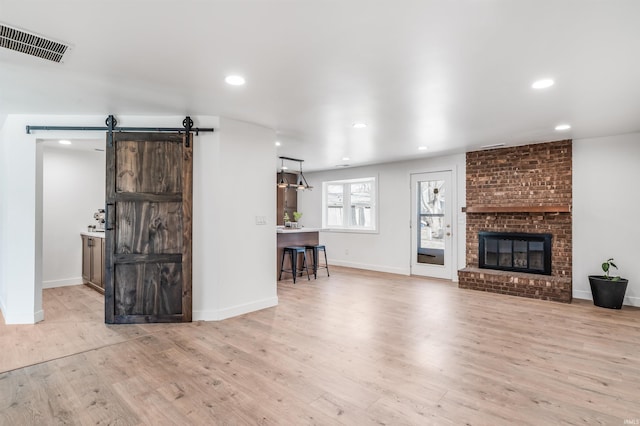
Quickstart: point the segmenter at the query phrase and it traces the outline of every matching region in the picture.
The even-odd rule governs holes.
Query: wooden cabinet
[[[277,225],[284,225],[283,217],[285,212],[289,215],[290,220],[293,221],[293,212],[297,210],[297,190],[294,188],[281,188],[277,187]],[[285,177],[290,184],[295,184],[298,175],[291,173],[284,173]],[[280,179],[280,173],[277,173],[277,179]]]
[[[82,235],[82,274],[83,282],[98,291],[104,294],[104,250],[105,246],[104,242],[104,238],[94,237],[86,235]]]

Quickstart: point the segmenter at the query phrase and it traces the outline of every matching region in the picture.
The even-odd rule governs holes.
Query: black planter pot
[[[589,276],[589,279],[594,305],[605,308],[614,309],[621,309],[623,303],[628,281],[627,279],[621,279],[614,281],[610,279],[607,279],[602,276]]]

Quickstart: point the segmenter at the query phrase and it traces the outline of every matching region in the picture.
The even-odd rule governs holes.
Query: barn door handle
[[[109,225],[111,225],[109,218],[109,210],[110,212],[109,206],[114,206],[114,204],[112,203],[107,203],[105,207],[105,228],[108,232],[109,231],[113,230],[113,227]]]

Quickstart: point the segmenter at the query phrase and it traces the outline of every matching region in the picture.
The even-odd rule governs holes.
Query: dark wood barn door
[[[105,259],[105,322],[110,323],[185,322],[191,321],[192,307],[191,303],[192,179],[192,136],[167,133],[113,133],[113,146],[107,145],[107,166],[106,195],[107,211]]]

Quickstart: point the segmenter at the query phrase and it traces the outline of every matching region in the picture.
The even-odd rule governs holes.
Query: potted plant
[[[287,227],[291,227],[291,223],[290,218],[288,214],[288,212],[284,212],[283,218],[284,226]]]
[[[614,309],[621,309],[623,303],[626,290],[628,284],[628,280],[617,276],[610,276],[609,273],[612,267],[618,269],[613,260],[615,259],[611,258],[601,264],[604,275],[593,275],[589,276],[589,280],[594,303],[594,305],[605,308]]]
[[[303,214],[300,212],[294,211],[293,214],[294,222],[298,222],[300,218],[301,218]]]

